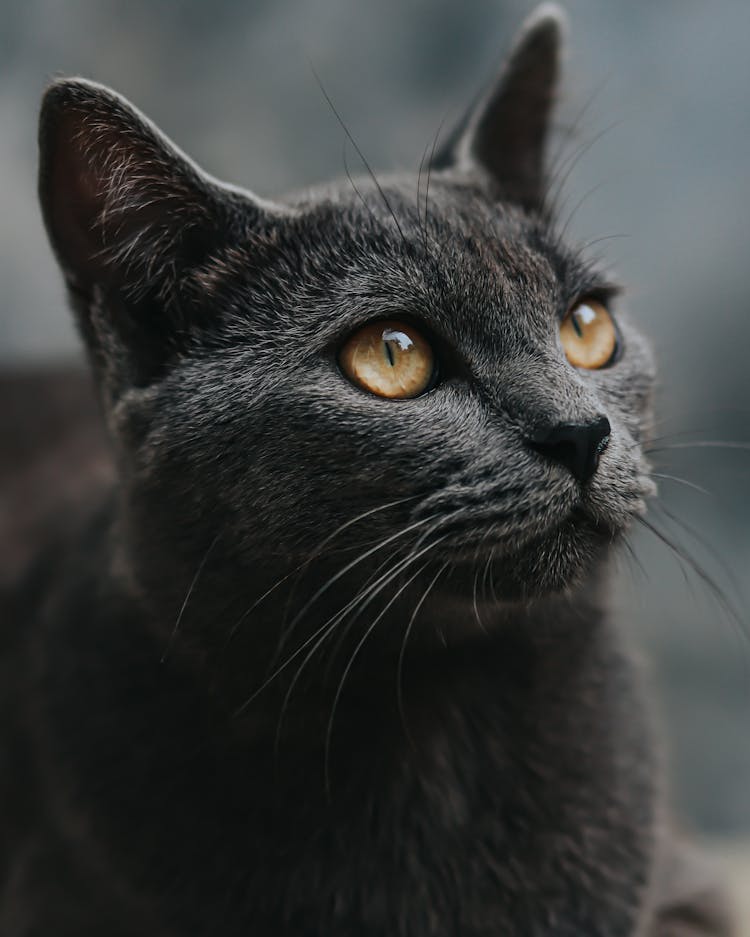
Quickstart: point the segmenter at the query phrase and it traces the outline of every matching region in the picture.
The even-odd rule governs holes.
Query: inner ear
[[[40,201],[49,236],[71,287],[86,291],[94,285],[139,288],[156,285],[180,264],[194,261],[228,219],[228,206],[221,190],[134,108],[116,94],[92,83],[76,80],[56,83],[45,94],[40,120]]]
[[[275,227],[283,211],[244,192],[224,186],[203,172],[125,99],[94,83],[76,79],[54,83],[45,95],[41,109],[39,187],[43,216],[52,246],[63,270],[78,323],[98,376],[110,385],[110,396],[129,384],[149,382],[189,343],[191,334],[214,323],[218,312],[185,288],[191,273],[228,245],[247,243],[251,236]]]

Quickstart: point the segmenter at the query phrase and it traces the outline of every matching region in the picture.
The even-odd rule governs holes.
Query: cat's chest
[[[160,915],[184,934],[205,934],[221,914],[222,934],[315,937],[358,934],[418,937],[513,935],[628,935],[648,877],[652,803],[651,780],[643,749],[615,706],[603,722],[602,707],[612,707],[608,692],[594,700],[575,682],[547,689],[532,682],[522,694],[512,676],[481,667],[466,681],[427,680],[413,685],[398,708],[395,696],[368,707],[362,697],[344,697],[331,733],[326,720],[312,720],[307,740],[292,732],[242,745],[216,735],[216,725],[180,678],[171,682],[142,664],[139,704],[109,715],[106,707],[132,693],[130,668],[116,669],[101,684],[49,711],[46,737],[53,773],[68,793],[60,811],[68,830],[82,819],[90,833],[90,844],[77,838],[74,850],[96,849],[113,877],[158,906]]]
[[[633,932],[649,877],[653,803],[647,768],[630,776],[630,788],[619,780],[617,756],[592,755],[592,737],[572,740],[569,758],[544,736],[515,737],[503,723],[503,712],[490,711],[426,730],[401,751],[400,760],[386,755],[350,780],[353,786],[319,815],[317,828],[298,826],[299,837],[290,853],[289,876],[279,912],[292,894],[295,922],[319,917],[319,931],[293,930],[289,933],[389,935],[424,937],[518,935],[626,937]],[[551,713],[551,733],[562,730]],[[269,889],[282,868],[269,874]]]

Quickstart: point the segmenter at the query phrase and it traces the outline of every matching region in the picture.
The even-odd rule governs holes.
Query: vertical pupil
[[[385,354],[389,364],[392,368],[395,364],[395,359],[392,347],[390,341],[386,341],[382,344],[384,344]]]
[[[571,321],[574,329],[579,338],[583,338],[583,330],[580,322],[577,313],[574,313],[571,318]]]

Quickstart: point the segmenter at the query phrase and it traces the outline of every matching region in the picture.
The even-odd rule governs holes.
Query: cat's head
[[[124,531],[137,573],[150,589],[172,579],[181,595],[215,542],[239,590],[248,570],[267,560],[289,569],[318,549],[342,567],[356,556],[368,568],[393,555],[404,559],[404,576],[431,563],[486,570],[498,598],[538,595],[574,584],[641,507],[650,485],[639,440],[648,415],[653,366],[644,342],[626,319],[615,287],[600,269],[560,239],[546,198],[545,147],[559,70],[562,16],[546,5],[528,22],[499,78],[419,174],[351,179],[272,204],[206,176],[121,97],[81,79],[56,82],[47,92],[42,108],[40,190],[44,216],[91,358],[120,464]]]

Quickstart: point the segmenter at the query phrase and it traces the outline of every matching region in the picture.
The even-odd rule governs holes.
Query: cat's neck
[[[434,562],[415,576],[379,569],[376,562],[344,572],[348,559],[337,554],[306,565],[296,557],[271,559],[243,566],[233,563],[216,547],[203,564],[172,580],[164,575],[165,593],[155,597],[145,592],[122,545],[119,529],[105,509],[93,520],[88,537],[80,539],[81,560],[73,550],[60,574],[60,589],[71,592],[71,609],[65,627],[81,628],[84,617],[93,619],[98,636],[109,626],[133,635],[133,646],[142,645],[143,656],[192,675],[197,693],[210,692],[224,711],[261,722],[284,706],[292,723],[316,707],[328,713],[338,695],[354,692],[363,706],[385,694],[402,702],[410,687],[447,680],[447,673],[469,681],[485,659],[521,654],[530,658],[561,657],[575,663],[571,649],[590,639],[604,624],[606,556],[600,557],[583,583],[562,593],[520,601],[502,601],[493,593],[491,569],[483,564],[447,567]],[[110,645],[98,637],[99,653],[122,654],[118,641]],[[85,579],[77,580],[77,570],[85,570]]]
[[[232,713],[260,715],[281,705],[294,721],[297,703],[305,714],[314,704],[326,709],[352,686],[363,701],[368,693],[375,699],[386,685],[400,700],[409,681],[431,680],[430,674],[470,672],[485,656],[510,653],[564,655],[601,626],[606,564],[604,555],[593,564],[587,580],[563,593],[505,602],[495,594],[490,564],[445,565],[434,561],[416,573],[373,561],[348,568],[350,560],[337,554],[305,562],[296,557],[273,557],[242,566],[223,555],[219,545],[209,543],[202,563],[158,601],[143,591],[115,537],[107,570],[117,598],[129,615],[147,623],[155,656],[192,670],[217,694]]]

